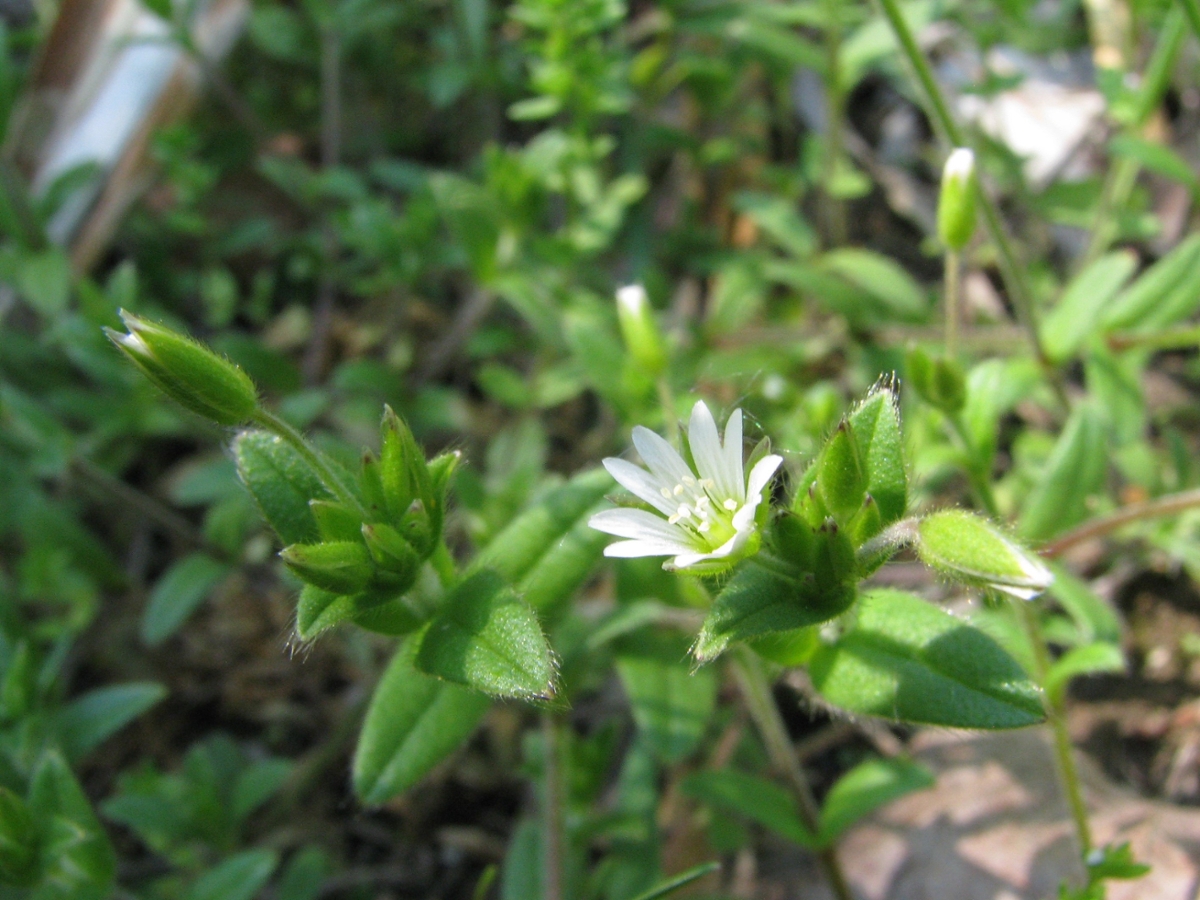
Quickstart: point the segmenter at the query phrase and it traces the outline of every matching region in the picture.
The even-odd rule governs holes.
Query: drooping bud
[[[966,400],[966,376],[960,364],[949,356],[932,356],[920,348],[914,347],[906,355],[906,370],[909,383],[926,402],[945,413],[953,415],[962,408]]]
[[[122,310],[120,314],[129,332],[124,334],[106,328],[106,334],[142,372],[146,377],[176,402],[195,413],[225,426],[241,425],[251,419],[257,409],[258,399],[254,384],[242,369],[191,338]]]
[[[620,288],[617,292],[617,308],[620,327],[626,347],[632,359],[643,372],[652,377],[658,377],[665,369],[667,361],[663,338],[656,321],[644,288],[640,285],[635,284]]]
[[[960,251],[969,243],[976,226],[976,200],[977,182],[974,153],[968,148],[957,148],[949,155],[943,170],[937,215],[938,233],[944,245],[951,250]]]
[[[921,559],[928,565],[954,580],[1007,593],[1020,599],[1030,599],[1045,591],[1053,581],[1053,574],[1035,555],[1016,544],[981,517],[962,510],[947,510],[925,517],[917,527],[916,549]]]
[[[293,544],[283,550],[280,555],[285,564],[305,582],[319,588],[339,594],[356,594],[366,587],[375,571],[371,557],[363,543],[354,541],[330,541],[317,544]]]

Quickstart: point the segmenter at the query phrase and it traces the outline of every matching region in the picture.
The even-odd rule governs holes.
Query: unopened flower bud
[[[370,555],[362,542],[344,541],[330,541],[317,544],[293,544],[283,550],[280,555],[285,564],[299,577],[308,584],[338,594],[354,594],[363,590],[376,572]]]
[[[955,580],[1000,591],[1021,599],[1030,599],[1045,591],[1053,583],[1053,574],[1035,555],[1016,544],[981,517],[962,510],[947,510],[925,517],[917,527],[916,550],[923,561],[944,575]]]
[[[626,347],[633,361],[648,375],[656,378],[665,370],[667,359],[662,335],[656,322],[644,288],[636,284],[620,288],[617,292],[617,308],[620,327]]]
[[[976,198],[977,184],[974,155],[969,148],[957,148],[950,154],[943,170],[937,215],[939,237],[947,248],[954,251],[961,251],[969,242],[976,227]]]
[[[382,523],[363,524],[361,532],[367,548],[371,556],[380,568],[405,580],[414,576],[420,564],[420,560],[416,551],[397,529]]]
[[[106,328],[108,337],[154,384],[175,401],[191,411],[222,425],[233,426],[245,423],[255,414],[258,402],[255,386],[242,369],[203,345],[166,327],[121,310],[120,314],[129,332],[124,334]]]

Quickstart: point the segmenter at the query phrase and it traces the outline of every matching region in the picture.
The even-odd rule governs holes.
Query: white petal
[[[753,531],[757,507],[761,501],[761,494],[751,495],[749,500],[737,510],[732,518],[731,523],[737,533]]]
[[[781,456],[772,454],[765,457],[757,462],[751,471],[747,481],[747,496],[751,497],[761,493],[783,461]]]
[[[732,486],[732,491],[729,495],[740,503],[745,499],[743,475],[743,427],[742,412],[740,408],[733,411],[725,425],[723,450],[724,468]]]
[[[684,548],[690,548],[693,544],[685,531],[644,510],[630,509],[613,509],[600,512],[592,516],[588,522],[589,527],[602,532],[625,538],[654,541],[665,541]]]
[[[604,555],[611,558],[631,558],[651,556],[669,556],[685,551],[691,552],[689,548],[684,548],[677,545],[653,541],[631,540],[622,540],[609,545],[605,548]]]
[[[711,413],[703,401],[698,401],[693,407],[688,428],[689,444],[700,478],[712,480],[714,493],[720,498],[735,496],[731,491],[733,487],[726,475],[720,442],[715,421]]]
[[[666,515],[674,514],[677,505],[676,501],[664,497],[661,492],[662,488],[670,489],[674,483],[664,483],[636,465],[618,458],[607,458],[602,461],[605,468],[621,486]]]
[[[690,567],[708,559],[712,558],[712,554],[688,552],[678,555],[666,565],[673,569],[682,569]]]
[[[642,426],[637,426],[633,429],[632,436],[634,445],[643,460],[655,476],[671,485],[680,483],[685,476],[693,478],[693,473],[676,450],[661,436]]]

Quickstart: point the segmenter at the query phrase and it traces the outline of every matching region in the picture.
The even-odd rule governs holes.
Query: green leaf
[[[51,751],[43,756],[33,774],[28,799],[28,807],[39,828],[40,860],[40,880],[35,896],[39,900],[106,900],[112,889],[116,867],[116,855],[86,796],[61,754]]]
[[[930,306],[927,294],[901,266],[888,257],[860,248],[840,248],[823,254],[821,264],[870,294],[880,302],[891,319],[896,321],[915,322],[923,321],[928,314]]]
[[[557,547],[559,543],[613,486],[612,477],[602,469],[594,469],[575,476],[566,484],[551,491],[515,519],[484,547],[472,563],[471,570],[492,569],[510,583],[516,584],[531,576],[535,567]]]
[[[1072,648],[1054,663],[1047,674],[1044,687],[1047,694],[1055,704],[1063,697],[1071,679],[1079,676],[1101,672],[1123,672],[1126,668],[1126,661],[1120,647],[1114,644],[1103,642],[1095,642],[1090,644]]]
[[[1121,639],[1121,623],[1114,609],[1093,592],[1089,586],[1061,565],[1051,563],[1050,568],[1056,578],[1048,592],[1070,616],[1080,630],[1085,640],[1119,644]]]
[[[35,880],[38,855],[38,848],[36,824],[26,804],[20,797],[4,786],[0,786],[0,885],[9,884],[26,887]]]
[[[214,559],[206,554],[198,552],[188,555],[171,566],[156,582],[141,620],[140,631],[143,642],[149,646],[156,646],[176,632],[218,583],[222,581],[231,570],[229,566]]]
[[[424,633],[415,663],[423,672],[476,688],[492,695],[547,700],[555,694],[555,673],[550,649],[533,610],[516,596],[495,572],[484,570],[471,576],[457,586],[445,597],[441,608]]]
[[[920,724],[989,729],[1018,727],[1037,723],[1044,718],[1040,694],[1018,663],[987,635],[918,597],[899,591],[878,589],[861,595],[854,627],[831,644],[818,649],[809,667],[815,688],[832,704],[853,712]]]
[[[634,900],[659,900],[687,885],[707,875],[720,869],[720,863],[713,861],[695,866],[657,885],[646,892],[637,896]]]
[[[292,762],[277,758],[267,758],[254,761],[241,771],[233,785],[230,797],[230,812],[236,821],[241,822],[277,792],[292,772]]]
[[[717,597],[696,641],[693,652],[699,661],[705,662],[718,657],[733,641],[742,641],[812,625],[831,619],[848,609],[856,596],[853,584],[839,582],[822,585],[809,573],[798,570],[793,574],[766,568],[753,558],[740,568]]]
[[[1167,145],[1146,139],[1124,131],[1109,140],[1109,153],[1136,161],[1145,168],[1165,177],[1177,181],[1186,187],[1194,194],[1200,192],[1200,180],[1188,162]]]
[[[790,793],[774,783],[759,777],[733,770],[699,772],[687,778],[682,785],[684,792],[710,805],[746,816],[801,847],[815,850],[818,846],[817,838],[805,827]]]
[[[353,760],[353,783],[356,794],[367,804],[383,803],[414,785],[469,737],[492,703],[486,695],[426,676],[412,665],[418,641],[410,638],[397,650],[373,693]]]
[[[610,537],[587,526],[586,520],[581,520],[546,552],[526,578],[518,585],[518,592],[523,599],[543,616],[553,616],[592,575]]]
[[[195,881],[186,895],[186,900],[252,900],[266,884],[278,865],[278,856],[271,850],[255,849],[240,853],[225,860],[205,873]]]
[[[308,846],[301,849],[290,857],[278,881],[276,900],[318,900],[325,880],[332,872],[333,867],[327,853],[314,846]]]
[[[106,739],[166,696],[167,691],[162,685],[148,682],[123,684],[94,690],[75,699],[56,714],[55,723],[63,751],[70,760],[79,761]]]
[[[1037,483],[1027,499],[1019,521],[1021,534],[1034,541],[1048,539],[1083,520],[1089,513],[1088,498],[1101,490],[1107,470],[1107,448],[1099,416],[1091,406],[1079,405],[1071,415]]]
[[[833,785],[826,796],[820,815],[819,846],[831,847],[848,828],[878,808],[905,794],[932,786],[935,780],[926,768],[908,759],[893,758],[889,759],[870,759],[860,764],[844,775]]]
[[[1146,270],[1111,302],[1103,312],[1102,321],[1105,328],[1111,330],[1145,327],[1148,320],[1155,320],[1159,310],[1181,285],[1188,281],[1200,267],[1200,235],[1191,235]]]
[[[1108,845],[1102,849],[1094,861],[1089,856],[1088,866],[1089,880],[1096,881],[1103,879],[1117,879],[1124,880],[1140,878],[1151,870],[1150,866],[1136,862],[1132,854],[1131,845],[1127,842],[1120,845]]]
[[[1102,313],[1133,274],[1137,264],[1137,258],[1131,251],[1121,250],[1106,254],[1093,262],[1071,280],[1053,309],[1042,321],[1040,330],[1044,351],[1053,362],[1060,363],[1072,357],[1096,330]]]
[[[903,517],[907,510],[907,482],[903,439],[896,396],[889,384],[880,382],[850,414],[848,418],[865,465],[867,477],[867,490],[878,506],[882,522],[886,526]]]
[[[71,277],[70,261],[64,251],[58,248],[52,248],[40,252],[27,254],[21,260],[17,278],[19,290],[31,307],[47,318],[65,311],[70,299]]]
[[[301,593],[297,608],[296,633],[302,641],[312,641],[326,630],[348,621],[370,631],[391,636],[398,636],[414,632],[423,622],[401,598],[381,599],[371,594],[343,595],[335,594],[306,584]]]
[[[285,545],[311,543],[320,539],[320,533],[309,506],[311,499],[333,499],[317,474],[294,449],[279,438],[266,432],[252,430],[241,433],[234,442],[233,449],[240,477],[254,498],[263,515]]]
[[[692,673],[684,662],[687,650],[680,646],[678,654],[628,655],[618,657],[615,663],[621,682],[629,698],[633,716],[639,730],[660,759],[667,763],[678,763],[692,754],[708,729],[714,709],[717,686],[715,672],[706,668]]]

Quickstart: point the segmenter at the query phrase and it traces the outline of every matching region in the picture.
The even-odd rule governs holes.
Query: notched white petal
[[[642,426],[636,426],[633,430],[633,443],[639,454],[654,475],[666,482],[677,484],[687,477],[692,477],[691,471],[677,451],[664,439],[654,432]]]
[[[671,514],[675,505],[662,493],[665,488],[670,494],[670,486],[630,462],[617,458],[609,458],[603,459],[603,464],[606,469],[621,486],[665,514]]]

